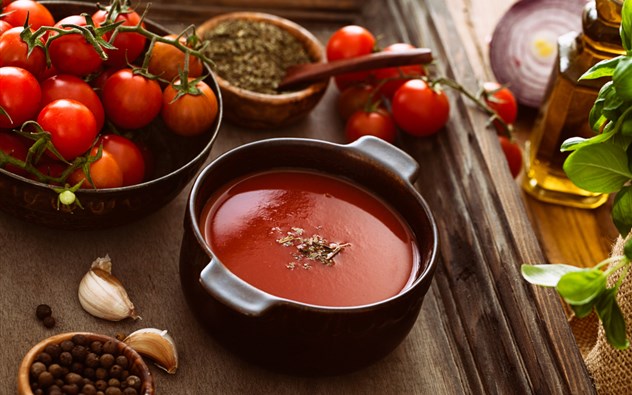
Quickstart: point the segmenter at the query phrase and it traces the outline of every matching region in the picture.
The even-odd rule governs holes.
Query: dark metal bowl
[[[126,187],[98,190],[82,189],[75,193],[84,208],[57,206],[57,193],[48,185],[19,176],[0,168],[0,209],[27,221],[54,228],[65,229],[99,229],[122,225],[139,219],[159,209],[176,197],[193,178],[208,157],[219,129],[223,111],[223,106],[220,91],[214,76],[208,68],[209,74],[205,80],[218,98],[218,115],[212,127],[203,135],[191,138],[178,136],[169,131],[159,118],[150,127],[148,146],[153,151],[155,163],[153,176],[148,180],[140,184]],[[94,12],[98,9],[94,3],[74,2],[42,1],[51,12],[56,20],[69,15]],[[171,32],[149,20],[145,20],[147,28],[158,34],[165,35]]]
[[[338,374],[358,369],[374,362],[388,354],[402,342],[416,321],[425,295],[431,283],[436,264],[438,237],[435,221],[425,201],[412,184],[419,170],[417,162],[402,151],[374,137],[365,137],[349,145],[342,145],[316,140],[293,138],[276,138],[248,144],[235,149],[215,160],[200,173],[190,193],[185,219],[185,230],[180,253],[180,267],[181,285],[189,305],[197,318],[220,342],[246,359],[269,368],[291,373],[310,375]],[[206,202],[218,188],[243,175],[280,168],[315,170],[346,179],[368,190],[387,203],[405,219],[414,234],[419,252],[417,277],[410,286],[394,297],[369,305],[350,307],[325,307],[296,302],[271,295],[252,286],[231,273],[214,255],[200,231],[199,218]]]

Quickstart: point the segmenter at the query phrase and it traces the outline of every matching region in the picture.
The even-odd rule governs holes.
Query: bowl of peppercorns
[[[237,125],[251,129],[271,129],[288,125],[302,119],[317,105],[324,94],[328,85],[329,79],[321,80],[291,89],[277,89],[287,69],[293,66],[309,63],[324,63],[326,59],[323,45],[311,32],[294,22],[278,16],[259,12],[233,12],[215,16],[201,24],[196,30],[197,35],[204,41],[205,55],[213,61],[215,76],[221,92],[224,105],[224,115],[227,120]]]
[[[72,332],[55,335],[45,339],[30,349],[21,362],[18,373],[18,395],[65,394],[150,395],[155,393],[153,378],[147,366],[140,355],[126,344],[114,338],[102,334],[82,332]]]

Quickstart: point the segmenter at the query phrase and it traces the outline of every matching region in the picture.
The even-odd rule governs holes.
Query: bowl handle
[[[417,178],[419,170],[419,165],[417,161],[407,153],[391,144],[379,138],[372,136],[364,136],[359,139],[347,145],[350,149],[359,151],[377,161],[413,184]]]
[[[228,306],[247,315],[256,316],[260,316],[270,307],[277,302],[276,298],[257,289],[233,274],[223,264],[213,257],[201,272],[199,280],[203,288],[213,297]]]

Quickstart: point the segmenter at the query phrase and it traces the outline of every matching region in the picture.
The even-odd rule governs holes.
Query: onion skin
[[[496,26],[489,44],[490,65],[498,82],[509,87],[520,104],[536,108],[540,106],[544,98],[547,85],[556,61],[557,47],[557,37],[569,32],[580,32],[582,28],[582,13],[586,4],[586,0],[519,0],[505,13]]]

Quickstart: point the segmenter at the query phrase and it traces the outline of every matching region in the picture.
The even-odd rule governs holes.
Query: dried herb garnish
[[[261,21],[241,20],[229,20],[220,23],[211,30],[205,33],[203,39],[208,42],[205,55],[214,61],[215,66],[214,71],[221,77],[237,87],[256,92],[270,94],[278,94],[277,87],[284,76],[287,68],[293,65],[312,62],[309,55],[299,41],[293,35],[273,24]]]
[[[291,231],[288,231],[286,235],[276,240],[276,242],[286,247],[296,247],[297,252],[292,255],[297,262],[303,258],[310,260],[319,262],[327,266],[331,266],[335,264],[334,257],[346,247],[350,246],[350,243],[344,243],[330,242],[321,236],[316,234],[308,237],[304,237],[304,230],[301,228],[293,227]],[[290,262],[286,267],[291,270],[299,266],[294,262]],[[300,266],[304,269],[311,269],[310,263],[304,263]]]

